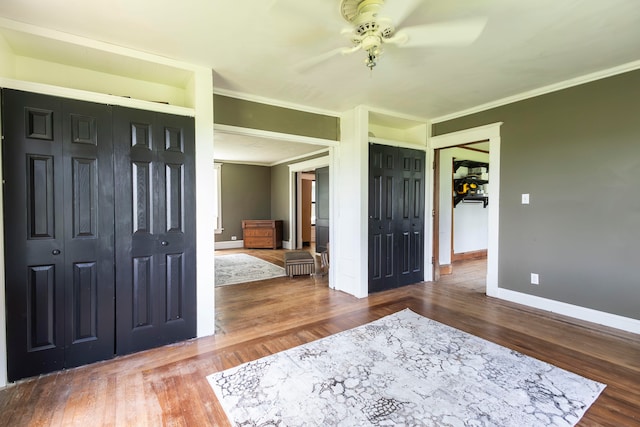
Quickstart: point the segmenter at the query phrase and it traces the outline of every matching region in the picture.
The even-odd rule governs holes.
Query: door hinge
[[[432,212],[432,217],[435,217],[435,209],[433,209]]]
[[[434,264],[435,262],[435,256],[432,256],[431,260],[431,264]]]

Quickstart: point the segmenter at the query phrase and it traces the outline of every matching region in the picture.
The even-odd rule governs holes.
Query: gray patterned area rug
[[[258,258],[245,254],[229,254],[223,255],[215,256],[215,285],[216,287],[268,279],[278,277],[285,276],[285,269],[276,265]]]
[[[429,319],[406,309],[371,323],[223,371],[212,374],[207,377],[231,422],[238,426],[396,426],[574,426],[606,386]]]

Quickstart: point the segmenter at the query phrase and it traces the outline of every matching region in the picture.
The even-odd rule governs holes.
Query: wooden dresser
[[[283,220],[243,220],[242,223],[244,248],[269,248],[274,249],[282,247],[283,224]]]

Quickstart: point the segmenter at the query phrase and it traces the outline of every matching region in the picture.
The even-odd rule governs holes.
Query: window
[[[216,225],[215,233],[220,235],[223,231],[222,222],[222,214],[221,191],[221,171],[222,163],[214,163],[215,170],[213,187],[214,191],[214,221]]]

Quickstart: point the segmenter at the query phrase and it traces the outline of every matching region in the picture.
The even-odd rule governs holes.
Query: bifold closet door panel
[[[13,90],[2,90],[4,141],[3,145],[6,297],[8,364],[9,381],[113,357],[113,218],[112,195],[113,181],[109,107]]]
[[[396,207],[396,232],[398,239],[398,286],[415,283],[424,280],[424,243],[425,179],[425,151],[403,148],[398,148],[398,156],[399,164],[397,169],[398,197]]]
[[[369,216],[368,249],[369,292],[375,292],[396,287],[398,280],[398,239],[395,222],[397,218],[396,207],[398,195],[398,178],[396,170],[398,163],[398,152],[396,147],[374,144],[370,144],[369,157]]]
[[[425,153],[419,150],[374,144],[369,145],[369,225],[368,240],[369,292],[376,292],[418,282],[424,280],[424,231]]]
[[[116,295],[116,353],[125,354],[194,337],[196,332],[195,275],[195,204],[194,123],[192,118],[168,115],[119,107],[114,107],[114,116],[116,243],[117,284]]]
[[[113,357],[115,333],[114,325],[115,307],[114,303],[115,281],[113,154],[112,139],[111,106],[65,99],[63,103],[63,133],[64,137],[63,176],[65,193],[64,197],[65,261],[66,350],[65,357],[65,367],[77,366]]]

